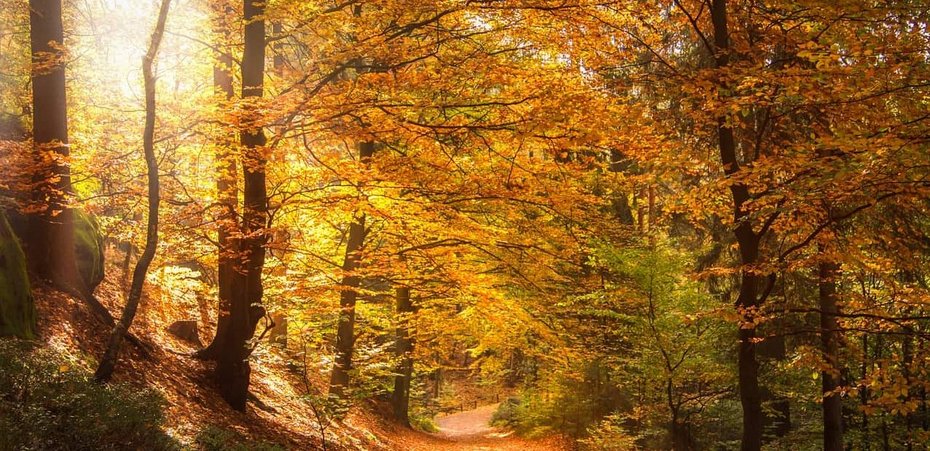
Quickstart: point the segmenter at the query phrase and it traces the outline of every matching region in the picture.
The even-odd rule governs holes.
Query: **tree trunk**
[[[331,373],[329,393],[339,397],[343,397],[350,383],[350,378],[354,349],[354,340],[355,308],[360,279],[355,272],[359,266],[359,252],[363,247],[366,230],[365,226],[366,218],[363,212],[357,212],[353,222],[350,226],[343,266],[344,275],[341,283],[342,289],[340,296],[340,310],[338,319],[335,349],[335,359]],[[367,165],[374,152],[374,142],[364,142],[357,145],[361,162]]]
[[[275,40],[273,47],[274,51],[273,60],[272,58],[274,72],[277,76],[281,76],[283,72],[285,62],[284,51],[284,47],[282,39],[283,27],[280,22],[273,22],[272,27],[272,34]]]
[[[870,451],[870,436],[869,415],[862,408],[860,431],[862,446],[864,451]],[[869,364],[869,351],[868,333],[862,333],[861,377],[863,380],[867,377]],[[870,398],[868,386],[864,386],[860,391],[860,406],[864,407],[869,404]]]
[[[248,345],[254,334],[257,323],[264,315],[264,309],[261,305],[263,293],[262,274],[265,257],[265,230],[267,219],[267,195],[265,181],[265,137],[260,113],[255,102],[262,97],[264,92],[265,40],[264,2],[257,0],[244,0],[244,16],[245,24],[243,57],[241,68],[243,111],[242,126],[240,133],[240,143],[243,149],[244,198],[243,211],[243,236],[240,242],[242,259],[239,263],[242,276],[233,278],[226,336],[220,335],[213,341],[218,341],[217,362],[215,373],[221,394],[230,406],[241,411],[245,409],[251,369],[248,360],[251,350]]]
[[[238,170],[236,156],[234,150],[235,144],[232,131],[225,128],[221,131],[216,143],[216,181],[218,200],[221,212],[217,220],[217,281],[219,305],[215,338],[207,347],[199,351],[196,355],[200,359],[215,360],[222,343],[226,338],[228,333],[229,317],[234,293],[235,279],[243,276],[236,268],[239,248],[238,193]],[[229,22],[235,10],[227,4],[216,6],[214,28],[223,41],[214,46],[221,50],[216,58],[213,75],[214,93],[225,101],[220,104],[222,108],[228,108],[235,95],[234,92],[232,71],[233,59],[230,48],[232,41],[232,26]]]
[[[170,0],[162,0],[157,21],[148,50],[143,61],[143,68],[146,116],[143,137],[143,147],[147,170],[149,207],[148,212],[146,241],[144,249],[134,269],[130,291],[120,319],[116,324],[112,333],[106,350],[95,373],[95,381],[108,382],[114,370],[123,338],[130,327],[135,316],[142,293],[144,283],[148,269],[155,255],[158,242],[158,211],[160,202],[158,164],[154,150],[154,132],[156,116],[156,81],[153,69],[154,62],[164,31]]]
[[[752,320],[762,301],[759,296],[761,277],[754,273],[752,266],[758,262],[759,254],[760,236],[754,231],[745,204],[751,199],[748,187],[741,183],[732,183],[730,187],[734,213],[735,235],[739,248],[742,268],[736,307],[742,318],[738,335],[738,382],[743,415],[743,431],[741,448],[745,451],[756,451],[762,447],[764,416],[761,403],[762,397],[758,373],[759,368],[755,347],[756,330]],[[729,65],[729,37],[726,0],[712,0],[711,15],[714,31],[714,59],[716,68],[723,69]],[[721,161],[726,177],[732,177],[740,171],[740,165],[737,158],[736,145],[732,128],[726,124],[726,117],[719,117],[717,126],[718,144]]]
[[[675,451],[690,451],[695,449],[694,442],[689,425],[675,418],[669,426],[672,440],[672,449]]]
[[[911,402],[914,381],[912,381],[910,368],[913,362],[913,354],[911,337],[914,331],[909,327],[905,325],[903,329],[901,348],[901,370],[905,385],[907,387],[904,402]],[[913,433],[913,413],[909,411],[904,416],[905,433],[904,438],[905,450],[910,451],[913,449],[914,442]]]
[[[410,297],[410,287],[402,286],[396,289],[396,310],[398,323],[396,334],[395,352],[398,360],[397,374],[394,379],[394,389],[392,395],[393,412],[396,420],[402,424],[409,427],[409,402],[414,362],[412,353],[415,343],[411,333],[411,321],[415,310]]]
[[[30,268],[37,276],[51,281],[57,288],[86,297],[91,294],[79,275],[76,262],[73,212],[69,205],[73,190],[70,177],[66,95],[63,45],[62,0],[29,0],[30,13],[33,104],[33,129],[36,171],[33,176],[35,186],[32,200],[37,211],[30,215],[30,231],[24,237],[24,245]]]
[[[837,279],[839,275],[839,265],[832,261],[819,262],[819,292],[821,335],[821,350],[827,366],[821,373],[823,398],[822,402],[824,435],[824,451],[840,451],[844,450],[843,437],[842,399],[840,395],[833,393],[840,385],[840,368],[838,360],[840,336],[836,314],[838,313],[837,300]]]

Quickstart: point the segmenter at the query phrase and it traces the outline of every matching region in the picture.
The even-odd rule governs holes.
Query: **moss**
[[[4,213],[0,210],[0,336],[15,336],[29,339],[34,338],[36,330],[36,315],[34,301],[32,297],[27,273],[25,256],[19,243]]]
[[[104,258],[105,242],[99,226],[94,216],[79,209],[74,209],[75,247],[75,253],[78,271],[88,289],[94,290],[103,280],[104,276]],[[3,210],[7,217],[15,235],[21,238],[27,233],[29,225],[28,218],[13,209]]]
[[[92,290],[100,284],[104,277],[104,239],[100,231],[99,226],[93,216],[85,212],[75,209],[74,214],[75,236],[75,249],[78,269],[86,286]]]

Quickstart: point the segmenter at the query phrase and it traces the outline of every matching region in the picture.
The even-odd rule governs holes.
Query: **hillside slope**
[[[156,284],[148,284],[138,317],[131,330],[145,346],[125,345],[114,380],[152,387],[162,393],[167,401],[166,415],[168,432],[182,443],[196,449],[195,437],[208,426],[233,431],[248,439],[276,444],[287,449],[324,449],[319,425],[310,404],[302,396],[306,386],[301,374],[288,364],[287,359],[276,351],[264,349],[256,353],[252,369],[251,397],[246,413],[231,410],[218,395],[210,377],[211,364],[190,357],[197,347],[168,333],[167,328],[174,320],[196,318],[200,313],[181,308]],[[482,435],[428,434],[403,428],[378,414],[374,403],[361,403],[351,409],[345,419],[325,428],[326,449],[365,450],[540,449],[558,449],[551,443],[540,442],[528,447],[526,442],[501,435],[494,440]],[[91,370],[102,351],[109,329],[93,316],[83,303],[57,291],[39,287],[34,290],[39,318],[40,340]],[[98,299],[114,313],[118,312],[123,302],[115,265],[110,266],[107,277],[96,292]],[[477,420],[485,424],[471,425],[485,432],[491,411],[484,407]],[[321,375],[312,375],[314,390],[323,390]],[[208,340],[210,331],[201,331],[201,339]]]

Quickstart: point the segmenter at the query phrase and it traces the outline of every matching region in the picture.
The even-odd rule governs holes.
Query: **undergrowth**
[[[114,383],[103,385],[93,382],[90,372],[76,364],[73,360],[50,349],[41,347],[33,342],[13,339],[0,339],[0,450],[167,450],[180,450],[180,444],[163,430],[165,400],[157,391],[124,384]]]

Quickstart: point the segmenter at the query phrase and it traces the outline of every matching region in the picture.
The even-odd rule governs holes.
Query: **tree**
[[[239,179],[238,164],[232,127],[224,119],[227,115],[221,113],[221,124],[215,144],[215,173],[217,197],[219,202],[219,212],[216,219],[217,235],[217,289],[220,315],[217,320],[216,337],[225,337],[228,331],[230,308],[237,289],[241,289],[242,283],[236,280],[244,276],[238,266],[240,242],[239,205],[238,183]],[[217,50],[213,70],[213,87],[220,110],[231,109],[235,95],[232,70],[234,62],[231,48],[233,40],[231,20],[235,12],[231,5],[224,2],[212,3],[213,24],[217,42],[214,46]],[[198,358],[212,360],[217,358],[221,341],[215,339],[205,348],[195,353]]]
[[[841,366],[839,360],[839,354],[841,336],[837,319],[838,307],[837,279],[840,273],[840,265],[834,261],[827,260],[819,263],[818,274],[819,279],[818,286],[822,350],[825,362],[825,368],[821,372],[823,400],[824,451],[840,451],[844,450],[843,441],[843,406],[841,395],[838,391],[842,383]]]
[[[30,228],[23,241],[30,268],[38,276],[49,280],[58,288],[83,296],[90,295],[78,273],[75,254],[74,215],[71,204],[72,189],[69,162],[70,154],[65,79],[65,63],[67,56],[63,41],[62,0],[29,0],[31,34],[33,109],[33,137],[35,145],[35,171],[33,177],[34,184],[32,202],[28,209],[30,213]]]
[[[355,347],[355,311],[361,277],[355,272],[359,269],[360,254],[363,249],[367,232],[365,224],[366,216],[364,212],[360,211],[355,213],[348,230],[345,254],[342,267],[344,274],[342,279],[336,337],[335,350],[336,354],[331,373],[329,388],[330,394],[342,398],[349,387],[353,355]],[[360,162],[367,166],[374,153],[375,147],[374,142],[363,142],[358,145],[358,153]]]
[[[265,309],[261,306],[263,293],[262,276],[265,259],[266,228],[268,219],[268,205],[265,169],[267,159],[265,155],[266,139],[263,130],[263,119],[257,102],[261,100],[264,90],[265,44],[265,2],[253,0],[245,0],[243,8],[245,28],[243,57],[241,67],[243,114],[240,124],[240,143],[242,147],[243,189],[244,196],[240,258],[236,265],[236,270],[242,276],[234,277],[228,311],[220,311],[220,317],[228,316],[225,336],[220,334],[219,326],[214,341],[218,343],[215,374],[222,396],[235,410],[245,410],[251,369],[248,359],[252,349],[250,343],[258,323],[265,314]]]
[[[115,368],[122,342],[134,319],[137,311],[148,270],[154,258],[158,245],[159,208],[160,200],[158,164],[154,148],[156,117],[156,78],[153,67],[164,32],[171,0],[162,0],[155,28],[152,34],[149,47],[143,60],[143,71],[146,115],[143,136],[143,146],[147,169],[148,191],[148,211],[145,247],[133,271],[132,282],[121,317],[113,329],[105,352],[93,377],[100,382],[109,382]]]
[[[738,362],[740,398],[743,410],[743,437],[741,446],[744,451],[759,450],[762,446],[764,418],[762,407],[762,392],[759,382],[759,365],[756,355],[756,328],[754,319],[767,294],[761,284],[765,281],[752,266],[759,262],[759,248],[763,232],[754,231],[746,204],[751,199],[748,187],[736,180],[730,184],[733,207],[734,234],[740,250],[740,262],[742,266],[736,308],[743,318],[739,327],[739,339]],[[716,68],[725,70],[730,63],[731,53],[726,0],[713,0],[710,10],[713,26],[713,44],[712,51]],[[717,117],[720,162],[727,177],[736,178],[740,171],[734,134],[726,116]]]
[[[395,291],[396,305],[396,311],[398,318],[395,346],[395,354],[398,361],[392,394],[392,403],[394,418],[405,426],[410,426],[409,413],[409,403],[414,363],[413,354],[415,342],[411,332],[411,324],[415,310],[410,293],[410,288],[405,286],[398,286]]]

